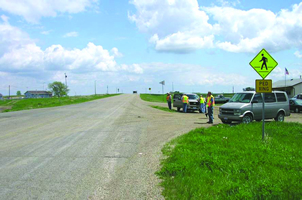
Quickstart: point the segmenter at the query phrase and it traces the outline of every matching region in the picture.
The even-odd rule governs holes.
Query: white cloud
[[[70,33],[66,33],[63,37],[78,37],[78,33],[76,32],[68,32]]]
[[[123,54],[119,52],[117,48],[115,47],[111,49],[111,51],[115,57],[123,57]]]
[[[294,54],[296,57],[301,58],[302,58],[302,54],[298,51],[297,50]]]
[[[198,1],[194,0],[180,0],[176,1],[168,0],[158,0],[148,1],[134,0],[130,2],[137,8],[137,13],[132,15],[128,14],[129,19],[134,22],[135,22],[140,31],[144,32],[151,35],[150,42],[154,43],[157,50],[162,51],[170,51],[180,53],[189,52],[198,48],[203,48],[208,45],[211,46],[212,42],[211,32],[213,28],[208,22],[209,18],[205,12],[199,9]]]
[[[44,1],[30,0],[11,0],[7,1],[3,0],[0,3],[0,8],[4,11],[17,15],[24,17],[26,21],[33,23],[38,23],[41,17],[55,17],[59,13],[67,13],[71,14],[85,11],[87,8],[92,7],[97,4],[97,0],[77,0],[79,1],[61,0]]]
[[[16,27],[12,26],[8,23],[8,19],[6,16],[2,15],[1,17],[4,21],[4,23],[0,23],[0,39],[1,37],[0,44],[0,57],[2,57],[4,53],[10,52],[11,50],[34,43],[32,39],[30,39],[29,35]]]
[[[49,35],[51,31],[52,33],[52,30],[47,30],[49,31],[42,31],[41,34],[45,35]]]
[[[5,21],[3,24],[0,23],[0,47],[0,72],[34,73],[45,72],[66,70],[75,73],[82,73],[102,71],[105,72],[116,72],[120,71],[137,74],[142,74],[143,72],[139,65],[135,64],[131,65],[120,65],[116,63],[115,58],[123,55],[114,47],[111,52],[98,45],[89,42],[86,47],[82,49],[75,48],[70,50],[66,49],[60,45],[53,45],[43,50],[24,32]]]
[[[4,15],[1,15],[1,19],[2,19],[4,23],[8,23],[8,19],[10,18]]]
[[[234,7],[240,4],[241,4],[240,0],[231,1],[221,0],[217,0],[217,1],[221,6],[226,7],[233,6]]]
[[[281,79],[285,80],[285,70],[284,66],[283,68],[280,67],[276,67],[270,74],[267,78],[270,79],[283,80]],[[295,79],[300,78],[300,75],[302,75],[302,71],[299,69],[293,69],[289,67],[286,67],[289,73],[289,75],[286,75],[286,79]]]
[[[217,41],[217,47],[218,47],[227,51],[236,52],[255,52],[262,48],[265,48],[270,51],[277,51],[291,48],[292,47],[302,47],[302,43],[301,36],[297,33],[302,31],[302,13],[297,11],[302,9],[302,2],[301,4],[293,6],[293,11],[285,10],[281,10],[281,12],[276,14],[270,11],[259,9],[253,9],[246,11],[228,7],[218,7],[204,8],[207,12],[212,15],[214,20],[217,21],[216,28],[216,35],[223,37],[223,41]]]
[[[213,42],[214,36],[212,35],[202,37],[191,35],[190,33],[184,32],[180,32],[173,34],[166,37],[160,40],[156,34],[152,37],[151,37],[150,41],[155,44],[155,49],[158,51],[164,51],[168,52],[172,50],[173,48],[173,52],[182,53],[186,53],[202,48],[209,48],[213,47]]]
[[[223,6],[199,7],[197,0],[181,0],[177,1],[163,0],[144,1],[132,0],[131,2],[135,7],[137,11],[135,14],[128,14],[129,19],[135,23],[140,31],[145,33],[150,36],[149,42],[155,45],[155,50],[181,53],[185,53],[199,49],[216,47],[231,52],[256,52],[265,47],[270,52],[293,48],[291,47],[302,49],[302,13],[302,2],[298,4],[293,5],[291,9],[282,9],[279,13],[274,13],[268,10],[260,9],[243,10],[230,7],[241,3],[238,1],[227,1],[221,0],[217,1]],[[214,22],[211,25],[209,19]]]

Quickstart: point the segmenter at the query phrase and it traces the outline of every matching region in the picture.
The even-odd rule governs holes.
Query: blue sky
[[[286,79],[299,78],[302,73],[302,2],[294,0],[284,1],[257,1],[237,0],[229,1],[221,0],[207,1],[185,0],[133,0],[129,1],[105,0],[81,0],[77,1],[61,0],[43,1],[25,0],[0,1],[0,93],[8,95],[8,85],[11,85],[11,94],[15,94],[19,90],[23,93],[29,90],[41,90],[46,88],[48,83],[55,81],[64,82],[64,72],[68,76],[67,80],[71,95],[79,95],[94,94],[94,85],[96,81],[97,93],[105,93],[108,85],[110,93],[115,93],[117,88],[126,93],[131,93],[134,89],[141,93],[146,92],[146,88],[151,88],[151,93],[161,93],[160,81],[165,80],[165,92],[172,90],[172,82],[175,90],[187,92],[203,92],[212,91],[216,93],[231,92],[234,86],[236,92],[241,91],[245,87],[254,86],[256,80],[261,78],[248,64],[263,47],[270,53],[279,64],[268,77],[274,81],[284,80],[284,67],[290,72]]]

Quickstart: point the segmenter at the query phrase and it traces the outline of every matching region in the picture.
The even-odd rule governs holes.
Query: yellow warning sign
[[[255,88],[257,93],[271,93],[272,91],[272,80],[270,79],[265,80],[261,79],[260,80],[256,80],[256,86]]]
[[[278,64],[270,54],[264,49],[262,49],[249,64],[250,64],[251,67],[254,68],[257,73],[264,79],[270,74],[270,73]]]

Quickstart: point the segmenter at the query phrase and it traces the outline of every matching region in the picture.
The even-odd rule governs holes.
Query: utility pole
[[[10,84],[9,86],[9,100],[10,98]]]
[[[96,94],[96,79],[95,81],[95,96]]]
[[[107,86],[107,95],[108,93],[108,84]]]
[[[65,84],[67,88],[67,76],[65,72]]]
[[[174,86],[172,81],[172,92],[174,92]]]

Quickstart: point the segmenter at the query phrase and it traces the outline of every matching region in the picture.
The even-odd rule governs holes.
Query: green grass
[[[165,95],[161,94],[140,94],[140,98],[145,101],[154,102],[166,102],[166,93]]]
[[[271,122],[266,124],[266,140],[262,141],[261,123],[241,124],[237,126],[218,125],[206,129],[202,128],[196,129],[173,140],[164,146],[162,151],[166,158],[161,161],[161,169],[156,173],[162,180],[161,185],[164,189],[162,193],[166,199],[258,199],[301,199],[302,195],[302,125],[298,123],[285,123]]]
[[[140,98],[145,101],[154,102],[166,102],[166,93],[165,95],[161,94],[140,94]],[[233,95],[233,93],[224,93],[223,95],[226,97],[232,97]],[[202,94],[205,99],[207,94],[199,93],[195,93],[199,95]],[[218,94],[213,94],[214,97],[218,95],[219,94],[221,93],[216,93]],[[173,93],[172,96],[173,97]],[[172,99],[173,102],[173,98]]]
[[[0,101],[0,106],[9,107],[11,107],[11,109],[7,109],[2,112],[5,112],[16,111],[34,109],[40,108],[53,107],[67,105],[81,103],[98,99],[114,96],[119,95],[117,94],[110,94],[106,95],[97,95],[85,96],[67,97],[55,98],[57,97],[49,98],[28,99],[22,99],[10,100]]]
[[[150,107],[158,109],[163,111],[172,112],[177,112],[177,111],[173,109],[171,111],[168,107],[154,106],[150,106]]]

